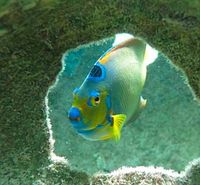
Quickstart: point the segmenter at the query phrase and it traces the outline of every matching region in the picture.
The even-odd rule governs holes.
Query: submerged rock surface
[[[51,143],[54,153],[59,156],[63,156],[68,159],[71,169],[86,172],[90,174],[100,171],[109,172],[123,166],[161,166],[165,168],[179,171],[183,171],[188,162],[200,156],[200,137],[199,133],[200,129],[200,107],[199,103],[196,99],[193,92],[188,84],[187,78],[182,71],[171,63],[166,56],[161,53],[155,63],[151,64],[148,68],[147,78],[144,90],[142,96],[148,100],[148,104],[146,108],[140,115],[136,121],[125,126],[122,131],[122,136],[119,142],[110,141],[94,142],[88,141],[79,136],[71,126],[67,118],[67,111],[71,105],[73,88],[79,87],[92,66],[95,62],[112,44],[114,38],[109,38],[73,49],[68,51],[63,55],[62,62],[63,67],[61,72],[57,75],[56,83],[50,88],[47,96],[48,100],[47,103],[49,110],[47,113],[49,119],[49,123],[52,127],[53,132],[52,136],[55,140],[55,143]]]
[[[133,33],[146,39],[169,57],[175,63],[184,69],[195,92],[200,98],[200,60],[199,56],[200,50],[199,44],[200,28],[200,0],[195,0],[191,1],[187,0],[179,1],[174,0],[170,1],[110,1],[108,4],[103,1],[69,1],[59,0],[52,4],[48,5],[49,0],[32,0],[39,3],[31,9],[28,9],[35,4],[28,5],[31,0],[0,0],[0,47],[0,71],[1,76],[0,81],[0,85],[2,90],[0,94],[1,115],[0,122],[0,162],[1,166],[0,175],[0,184],[31,184],[37,177],[38,170],[41,170],[49,164],[48,157],[49,150],[48,139],[49,134],[46,126],[44,112],[44,99],[47,90],[60,69],[60,58],[62,53],[67,49],[102,38],[108,37],[114,33],[123,31]],[[70,170],[64,166],[55,164],[56,168],[50,167],[41,172],[38,183],[47,184],[65,184],[69,185],[80,184],[90,184],[86,176]],[[192,184],[199,185],[200,178],[199,162],[190,169],[188,178],[191,179]],[[4,5],[12,1],[15,2],[9,11],[4,11],[6,7]]]

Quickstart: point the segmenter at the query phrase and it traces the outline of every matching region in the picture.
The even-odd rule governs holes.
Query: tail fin
[[[146,44],[146,48],[144,58],[144,64],[147,66],[155,61],[158,56],[158,51],[150,46],[151,45]]]

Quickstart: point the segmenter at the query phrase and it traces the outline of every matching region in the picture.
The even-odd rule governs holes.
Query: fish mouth
[[[68,119],[73,122],[76,121],[74,122],[79,122],[80,121],[81,113],[79,108],[75,107],[71,107],[68,112]]]

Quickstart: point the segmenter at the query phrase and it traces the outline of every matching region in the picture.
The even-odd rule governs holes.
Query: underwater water
[[[160,53],[155,62],[148,67],[147,78],[142,95],[148,102],[146,107],[137,119],[123,128],[121,138],[119,142],[111,141],[100,141],[94,142],[86,140],[77,134],[71,125],[67,117],[67,113],[72,103],[72,93],[75,88],[80,86],[93,65],[100,56],[112,45],[114,38],[111,38],[81,46],[75,49],[69,50],[64,54],[62,59],[63,69],[58,75],[55,84],[49,89],[48,96],[48,105],[50,110],[48,114],[52,126],[53,136],[55,140],[54,149],[55,154],[59,156],[65,156],[68,160],[71,168],[92,174],[98,171],[110,171],[118,168],[122,166],[162,166],[168,169],[173,169],[179,171],[183,170],[186,164],[190,161],[200,156],[200,105],[197,101],[188,84],[187,79],[183,72],[172,64],[164,54]]]

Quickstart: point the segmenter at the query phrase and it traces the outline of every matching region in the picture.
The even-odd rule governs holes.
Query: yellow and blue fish
[[[157,57],[158,52],[141,39],[125,33],[115,35],[115,40],[111,49],[110,49],[98,59],[80,87],[75,89],[73,92],[73,99],[72,106],[67,114],[72,125],[80,135],[87,139],[96,141],[97,140],[103,140],[112,139],[119,140],[120,138],[122,128],[126,123],[134,120],[142,109],[145,107],[147,101],[142,98],[141,93],[145,82],[146,76],[147,65],[154,62]]]

